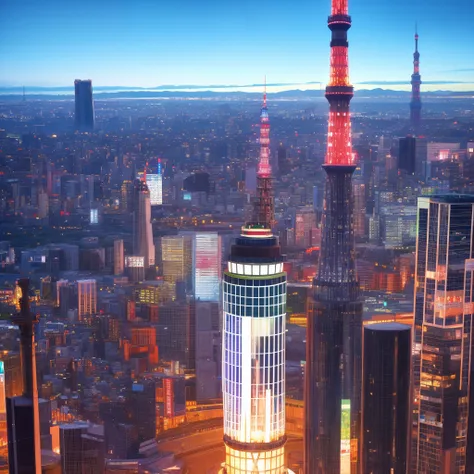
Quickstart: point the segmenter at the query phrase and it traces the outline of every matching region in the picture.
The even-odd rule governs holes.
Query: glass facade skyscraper
[[[418,231],[416,261],[414,337],[413,352],[413,402],[411,472],[420,474],[465,473],[468,431],[468,419],[470,414],[469,397],[472,384],[472,319],[474,311],[473,304],[473,260],[474,196],[460,195],[448,195],[418,198]]]
[[[195,298],[202,301],[219,301],[219,285],[221,274],[221,237],[216,233],[206,232],[199,232],[195,234],[193,242],[193,273]]]
[[[411,347],[411,326],[397,323],[378,323],[364,327],[363,345],[362,434],[362,472],[369,474],[389,473],[394,474],[406,474],[409,438],[410,387]]]
[[[89,131],[94,129],[94,112],[92,88],[92,84],[91,80],[82,80],[76,79],[74,84],[75,88],[75,126],[77,130],[84,131]]]
[[[284,466],[285,422],[285,354],[286,274],[283,270],[283,262],[277,239],[267,227],[249,224],[244,227],[241,235],[232,248],[223,283],[223,389],[224,411],[224,439],[226,446],[225,473],[230,474],[258,473],[263,474],[280,474],[287,472]]]

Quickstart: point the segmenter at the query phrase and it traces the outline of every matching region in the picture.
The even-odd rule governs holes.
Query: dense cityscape
[[[92,79],[71,79],[71,87],[60,90],[22,87],[0,90],[0,474],[162,474],[474,474],[474,96],[473,92],[423,91],[423,34],[414,29],[413,50],[405,51],[408,91],[353,88],[349,72],[349,32],[352,21],[346,0],[333,0],[327,23],[330,31],[329,79],[325,89],[277,91],[266,78],[254,91],[120,89],[95,92]]]

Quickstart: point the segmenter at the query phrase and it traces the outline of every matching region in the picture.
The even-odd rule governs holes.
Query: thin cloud
[[[450,73],[467,72],[474,72],[474,68],[465,68],[461,69],[457,69],[449,70],[440,71],[440,72],[445,73]]]
[[[359,85],[390,85],[388,86],[405,85],[410,84],[410,81],[365,81],[356,83]],[[447,85],[452,84],[466,84],[469,82],[463,81],[438,80],[440,81],[422,81],[422,84],[439,85],[443,84]]]

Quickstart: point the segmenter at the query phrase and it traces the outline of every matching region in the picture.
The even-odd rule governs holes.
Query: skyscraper
[[[20,327],[20,344],[23,379],[23,395],[7,398],[7,421],[9,470],[9,474],[41,474],[41,457],[37,383],[36,370],[36,363],[34,335],[34,325],[37,321],[35,316],[30,311],[28,294],[29,284],[29,279],[21,279],[18,283],[22,293],[20,301],[20,312],[15,318],[14,322]]]
[[[196,299],[203,301],[219,301],[220,292],[219,284],[221,276],[221,237],[215,232],[197,232],[194,237],[193,242],[193,265],[194,283],[193,285]]]
[[[75,89],[75,126],[77,130],[84,131],[89,131],[94,129],[94,110],[93,103],[92,84],[91,80],[82,80],[76,79],[74,83]]]
[[[419,63],[420,55],[418,51],[418,41],[419,37],[416,30],[415,37],[415,51],[413,55],[413,63],[414,67],[413,72],[411,79],[412,92],[410,106],[410,122],[414,133],[417,134],[419,133],[421,118],[421,110],[422,106],[420,94],[421,79],[420,72]]]
[[[363,374],[363,390],[362,394],[363,404],[363,421],[362,472],[374,474],[380,473],[407,474],[409,437],[410,388],[411,346],[411,326],[395,323],[380,323],[364,327]]]
[[[411,472],[419,474],[464,473],[466,469],[468,418],[473,413],[469,401],[469,387],[472,383],[472,330],[473,306],[473,242],[474,196],[460,195],[448,195],[418,198],[418,230],[416,260],[413,371],[413,412],[411,464]]]
[[[135,180],[135,187],[134,212],[134,255],[144,256],[144,263],[145,269],[155,265],[155,247],[153,241],[153,232],[151,220],[151,212],[150,193],[147,186],[145,176],[143,180]]]
[[[406,172],[405,173],[413,175],[416,170],[416,137],[408,136],[400,139],[399,140],[398,170]]]
[[[162,181],[161,160],[159,158],[157,168],[157,173],[146,173],[146,182],[150,192],[150,201],[152,206],[161,205],[163,204],[162,193]]]
[[[328,129],[327,153],[323,167],[326,173],[325,201],[319,266],[317,275],[313,282],[313,291],[308,303],[307,350],[305,373],[305,474],[359,473],[360,460],[360,425],[362,310],[355,264],[353,216],[352,175],[356,167],[352,150],[349,104],[354,92],[349,80],[347,32],[351,25],[347,0],[333,0],[328,25],[332,33],[330,69],[330,80],[325,94],[330,106]]]
[[[79,321],[83,321],[84,317],[91,316],[97,313],[97,287],[96,280],[92,279],[85,280],[77,280],[78,304],[78,317]]]
[[[232,247],[227,269],[224,273],[223,292],[223,369],[224,437],[226,448],[225,473],[230,474],[270,473],[279,474],[286,472],[284,464],[285,424],[285,330],[286,304],[286,274],[283,270],[283,262],[277,238],[272,235],[271,224],[273,217],[266,182],[259,186],[254,216],[258,216],[258,222],[244,224],[241,235]],[[261,155],[262,165],[258,169],[265,168],[265,149]],[[261,148],[268,147],[268,140],[263,140]],[[269,171],[265,178],[270,178]]]
[[[192,234],[183,234],[185,235],[171,236],[165,236],[161,238],[163,272],[164,280],[174,284],[181,281],[189,284],[191,279],[192,265]]]
[[[122,239],[118,240],[114,240],[114,275],[119,275],[123,274],[124,270],[124,243]]]

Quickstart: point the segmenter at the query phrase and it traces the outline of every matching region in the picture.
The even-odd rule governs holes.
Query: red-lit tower
[[[419,133],[421,118],[421,110],[422,106],[420,94],[421,79],[419,65],[419,61],[420,55],[418,51],[418,41],[419,37],[417,31],[415,33],[415,51],[413,55],[414,60],[413,61],[414,69],[411,78],[412,93],[410,105],[410,118],[412,129],[415,134]]]
[[[270,127],[269,120],[266,97],[266,86],[265,88],[260,118],[260,155],[257,173],[257,195],[252,219],[254,223],[264,225],[270,228],[274,225],[274,207],[272,187],[272,183],[271,168],[269,160],[269,137]]]
[[[332,0],[332,10],[327,23],[331,32],[330,78],[325,94],[330,106],[328,127],[327,154],[323,167],[326,173],[325,200],[323,219],[323,229],[318,272],[313,282],[313,290],[308,304],[307,349],[305,373],[305,474],[360,474],[359,447],[360,428],[362,308],[355,266],[352,183],[352,175],[356,167],[352,148],[349,104],[353,96],[353,88],[349,80],[347,32],[351,26],[347,0]]]

